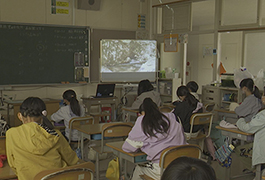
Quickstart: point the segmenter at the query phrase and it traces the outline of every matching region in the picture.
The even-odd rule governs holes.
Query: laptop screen
[[[114,96],[115,84],[98,84],[97,88],[96,97],[112,97]]]

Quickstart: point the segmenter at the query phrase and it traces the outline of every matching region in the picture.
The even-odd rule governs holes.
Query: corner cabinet
[[[162,102],[165,103],[173,102],[177,100],[178,99],[176,93],[177,88],[180,86],[181,86],[181,78],[165,79],[167,78],[162,78],[158,79],[158,90],[160,94]]]
[[[236,88],[224,87],[220,87],[205,85],[207,86],[202,86],[202,103],[205,104],[211,103],[215,103],[216,105],[215,107],[219,109],[224,109],[229,110],[229,107],[232,102],[241,103],[245,97],[242,93],[240,89]]]

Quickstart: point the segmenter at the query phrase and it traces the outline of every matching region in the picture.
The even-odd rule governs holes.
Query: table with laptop
[[[105,105],[110,105],[111,107],[110,111],[111,116],[111,120],[114,120],[115,118],[114,114],[115,110],[115,106],[117,101],[117,97],[114,96],[115,84],[98,84],[96,94],[95,96],[85,97],[80,98],[83,100],[83,104],[85,104],[87,111],[87,113],[92,115],[94,115],[90,113],[90,110],[92,106],[99,106],[99,111],[100,109],[99,116],[100,114],[104,116],[107,116],[102,113],[102,106]]]

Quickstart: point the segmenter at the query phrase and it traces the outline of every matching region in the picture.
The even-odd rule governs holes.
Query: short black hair
[[[138,91],[137,93],[139,97],[142,93],[154,90],[154,88],[150,81],[147,79],[143,80],[141,80],[138,85]]]
[[[168,166],[162,175],[161,180],[216,180],[216,175],[214,169],[204,161],[195,158],[187,157],[181,157],[172,161]]]
[[[199,87],[197,83],[195,81],[191,81],[186,84],[188,85],[186,85],[191,92],[195,92],[196,93]]]

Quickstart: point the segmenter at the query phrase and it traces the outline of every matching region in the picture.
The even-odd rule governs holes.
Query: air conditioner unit
[[[77,8],[80,9],[86,10],[90,10],[99,11],[100,9],[101,0],[78,0]]]

